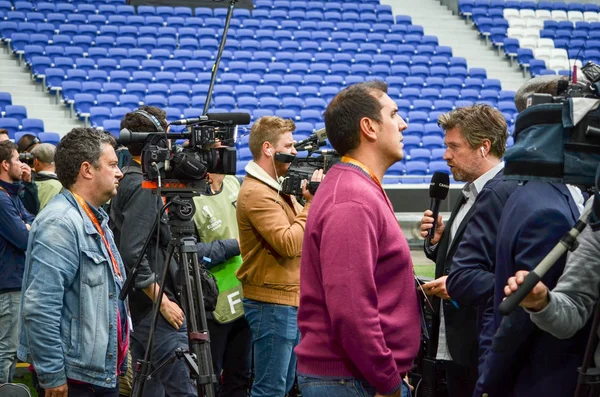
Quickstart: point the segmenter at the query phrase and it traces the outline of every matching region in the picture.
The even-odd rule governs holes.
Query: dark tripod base
[[[214,373],[210,348],[210,341],[204,305],[200,268],[197,253],[195,233],[195,226],[192,220],[195,210],[192,193],[166,194],[169,205],[169,222],[171,237],[169,245],[167,258],[161,279],[159,297],[153,312],[153,323],[147,345],[145,357],[136,364],[136,374],[133,387],[132,396],[139,397],[143,395],[144,383],[163,368],[178,359],[183,359],[190,371],[191,378],[195,380],[199,397],[215,397],[213,384],[217,381]],[[156,325],[159,315],[164,286],[170,262],[174,254],[177,265],[177,282],[181,292],[182,307],[187,323],[189,346],[189,351],[178,349],[174,351],[174,355],[162,363],[151,373],[151,353]],[[174,382],[182,381],[173,378]]]

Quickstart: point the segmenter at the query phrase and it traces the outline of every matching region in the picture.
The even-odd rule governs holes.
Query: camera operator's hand
[[[160,311],[163,316],[176,330],[180,329],[184,322],[184,314],[182,310],[177,303],[171,301],[165,296],[162,297],[161,307]]]
[[[529,293],[520,303],[519,305],[531,311],[536,312],[543,310],[549,303],[548,289],[543,282],[539,281]],[[507,284],[504,288],[504,292],[507,297],[517,290],[518,286],[522,284],[529,271],[518,271],[514,276],[509,278]]]
[[[430,210],[426,210],[423,215],[421,222],[421,237],[426,238],[430,230],[433,226],[433,212]],[[438,217],[435,234],[431,240],[431,245],[437,244],[440,240],[445,227],[443,220],[441,215],[438,215]]]
[[[21,167],[22,173],[22,181],[29,183],[32,181],[32,171],[29,165],[22,163]]]
[[[308,181],[304,179],[302,187],[302,192],[304,199],[308,202],[309,202],[313,199],[313,195],[308,191]],[[324,170],[320,169],[314,171],[311,178],[311,182],[320,182],[322,181],[324,177],[323,171]]]

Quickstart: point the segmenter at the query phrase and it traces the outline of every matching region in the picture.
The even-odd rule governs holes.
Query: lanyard
[[[361,162],[357,160],[347,156],[343,156],[341,160],[343,162],[352,164],[360,168],[370,176],[377,184],[377,185],[383,189],[380,181],[378,177],[365,165]]]
[[[113,270],[118,279],[122,281],[122,275],[120,271],[119,266],[112,251],[110,246],[100,225],[96,217],[92,212],[89,206],[83,198],[75,193],[71,191],[76,200],[83,209],[87,215],[94,225],[96,229],[100,235],[105,245],[111,259]]]
[[[347,156],[342,156],[341,162],[346,163],[352,164],[358,167],[370,176],[373,181],[380,187],[381,191],[385,198],[390,209],[395,216],[394,210],[392,205],[383,187],[381,182],[377,176],[365,165],[361,162],[357,160]]]

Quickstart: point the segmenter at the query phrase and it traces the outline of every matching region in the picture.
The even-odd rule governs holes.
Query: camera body
[[[145,178],[150,181],[155,181],[167,179],[186,180],[201,180],[206,178],[207,173],[229,174],[236,175],[236,149],[226,144],[234,145],[236,127],[193,125],[190,132],[184,133],[154,134],[149,135],[147,143],[142,152],[142,168]],[[173,146],[168,139],[184,139],[188,141],[182,146]]]
[[[505,179],[522,180],[538,180],[561,183],[566,183],[588,187],[595,186],[597,169],[600,163],[600,110],[597,103],[600,99],[600,66],[589,63],[581,69],[583,76],[579,79],[559,81],[557,96],[546,94],[533,94],[528,99],[528,107],[517,116],[514,133],[515,144],[505,152]]]
[[[125,145],[130,143],[141,142],[145,143],[141,156],[142,171],[146,187],[155,187],[161,185],[168,189],[178,190],[185,189],[199,191],[205,187],[205,180],[208,173],[236,175],[236,150],[234,146],[237,134],[237,124],[249,123],[250,116],[240,118],[240,114],[232,114],[232,119],[227,121],[227,114],[218,114],[219,120],[211,119],[211,115],[203,116],[192,121],[185,120],[189,131],[178,133],[152,132],[132,132],[126,129],[121,130],[119,142]],[[176,140],[186,140],[182,145],[172,144]]]
[[[296,156],[291,163],[282,185],[282,192],[289,195],[293,195],[300,199],[302,198],[302,181],[307,180],[309,181],[314,171],[321,169],[326,172],[336,163],[340,161],[341,157],[335,150],[320,150],[318,149],[326,144],[326,131],[324,128],[317,131],[305,139],[295,144],[296,151],[306,151],[308,155],[301,157]],[[308,188],[310,193],[315,194],[320,182],[309,182]]]
[[[34,159],[34,158],[33,154],[26,152],[22,152],[24,153],[19,153],[19,161],[28,165],[28,166],[33,167]]]

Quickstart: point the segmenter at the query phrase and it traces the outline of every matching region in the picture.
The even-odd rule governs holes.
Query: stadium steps
[[[382,0],[381,3],[392,6],[394,15],[407,14],[412,17],[412,23],[423,26],[426,35],[437,35],[440,45],[452,47],[454,57],[464,57],[467,61],[469,68],[476,67],[486,68],[488,78],[500,79],[503,89],[516,91],[526,80],[520,71],[508,66],[508,62],[501,60],[490,46],[486,45],[484,41],[478,38],[477,31],[463,20],[454,15],[446,6],[441,5],[438,0]]]
[[[35,118],[43,120],[46,131],[59,133],[62,136],[75,127],[83,127],[83,123],[74,118],[70,117],[68,108],[61,104],[57,104],[55,96],[41,90],[41,85],[34,82],[31,78],[30,72],[23,64],[19,67],[17,59],[13,55],[6,52],[6,47],[0,45],[0,92],[9,92],[12,96],[13,104],[26,106],[27,112],[29,118]]]

